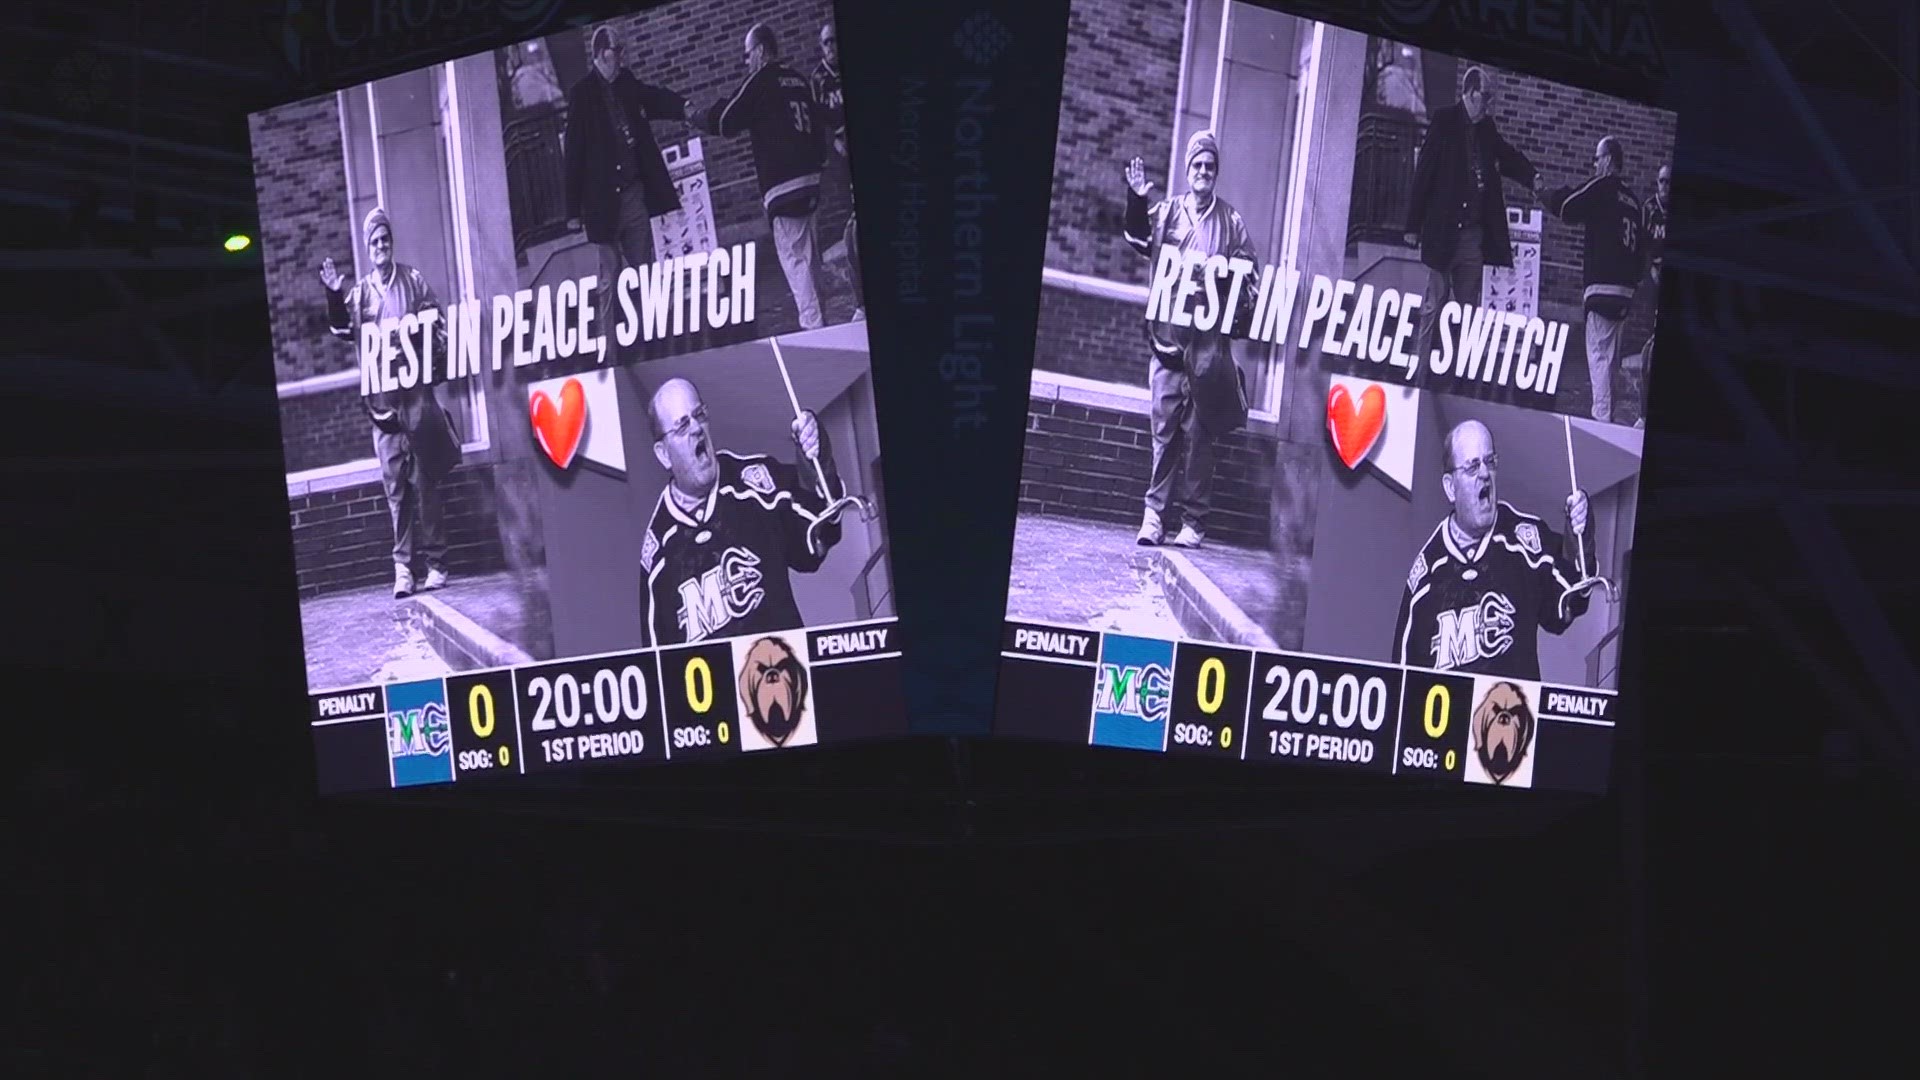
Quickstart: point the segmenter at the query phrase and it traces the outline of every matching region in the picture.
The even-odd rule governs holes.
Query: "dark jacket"
[[[1504,192],[1498,178],[1503,176],[1532,187],[1537,173],[1527,158],[1503,139],[1490,117],[1477,124],[1470,123],[1464,106],[1457,103],[1436,110],[1418,156],[1405,231],[1419,233],[1422,261],[1429,267],[1444,270],[1453,262],[1463,217],[1478,193],[1483,264],[1504,267],[1512,265]],[[1475,183],[1471,153],[1477,151],[1488,164],[1492,182],[1480,189]]]
[[[379,430],[391,434],[418,434],[437,407],[431,387],[418,385],[390,392],[377,392],[360,400],[371,421]],[[342,292],[328,291],[328,328],[336,338],[358,344],[363,323],[380,321],[382,292],[378,270],[370,273]],[[440,309],[434,292],[422,273],[410,265],[396,262],[393,288],[399,290],[401,308],[411,314]],[[432,347],[436,371],[443,380],[448,365],[446,321],[443,317],[432,325]]]
[[[619,131],[610,113],[603,78],[593,70],[569,91],[566,133],[564,138],[567,214],[581,220],[590,243],[615,243],[619,235],[621,189],[628,184],[640,182],[650,217],[680,210],[680,202],[658,145],[651,133],[650,122],[685,121],[684,99],[674,92],[642,82],[622,70],[612,83],[613,93],[625,108],[634,142],[631,153],[620,145]]]
[[[747,78],[731,97],[715,103],[705,112],[704,128],[723,137],[749,136],[754,163],[766,210],[772,216],[805,216],[817,207],[821,169],[825,159],[827,119],[809,81],[777,61],[769,63]]]

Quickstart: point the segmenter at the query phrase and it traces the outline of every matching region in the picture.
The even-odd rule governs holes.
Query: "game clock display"
[[[897,624],[890,620],[501,669],[476,671],[435,679],[342,689],[310,695],[311,721],[323,792],[343,792],[449,783],[479,783],[601,766],[720,760],[748,753],[887,734],[901,695]]]
[[[1065,737],[1070,725],[1079,726],[1088,745],[1188,756],[1279,763],[1414,779],[1598,792],[1605,789],[1615,693],[1516,680],[1199,642],[1144,638],[1056,625],[1009,623],[1002,653],[1003,709],[1019,708],[1031,726],[1003,714],[1003,731]]]
[[[1620,692],[1676,118],[1656,108],[1239,0],[1187,4],[1184,32],[1151,35],[1125,102],[1104,81],[1109,43],[1166,14],[1153,0],[1073,0],[1057,139],[1059,167],[1082,171],[1053,189],[994,725],[997,734],[1167,754],[1278,763],[1419,782],[1600,792],[1607,786]]]

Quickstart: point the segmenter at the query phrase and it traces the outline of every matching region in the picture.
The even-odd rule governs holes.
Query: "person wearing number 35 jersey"
[[[648,646],[670,645],[794,629],[806,625],[793,594],[789,573],[814,573],[842,534],[837,520],[814,530],[822,551],[809,551],[806,532],[828,505],[818,490],[811,462],[816,456],[835,499],[846,495],[826,435],[811,412],[803,412],[792,426],[800,460],[792,465],[765,454],[739,454],[715,448],[705,406],[697,387],[685,379],[671,379],[654,391],[649,409],[656,458],[670,473],[647,527],[641,555]]]
[[[810,81],[779,61],[778,38],[767,24],[755,24],[745,38],[745,61],[750,74],[729,99],[715,103],[705,112],[705,128],[722,137],[749,135],[755,167],[780,262],[795,299],[802,329],[818,329],[824,322],[815,281],[816,247],[815,224],[826,145],[825,124]]]
[[[1539,680],[1538,631],[1560,634],[1589,609],[1586,591],[1569,598],[1565,619],[1558,604],[1564,592],[1583,577],[1571,535],[1582,534],[1587,554],[1595,550],[1587,496],[1577,490],[1567,499],[1568,540],[1540,520],[1497,498],[1498,459],[1489,429],[1475,420],[1455,426],[1447,437],[1442,485],[1453,512],[1438,525],[1416,557],[1403,592],[1394,633],[1395,661],[1445,671],[1494,675],[1526,680]]]

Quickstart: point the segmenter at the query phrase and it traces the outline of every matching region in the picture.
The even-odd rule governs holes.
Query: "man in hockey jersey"
[[[831,21],[821,26],[819,45],[822,58],[812,74],[812,85],[816,102],[833,151],[838,173],[851,201],[851,173],[846,138],[843,85],[838,62],[836,28]],[[854,320],[864,319],[855,217],[856,211],[852,205],[842,231],[849,279],[855,293]]]
[[[767,24],[755,24],[745,36],[745,59],[750,74],[733,95],[708,109],[703,120],[707,129],[722,137],[750,136],[755,167],[782,267],[797,306],[802,329],[818,329],[824,322],[815,282],[816,250],[815,224],[824,154],[822,123],[810,81],[780,62],[777,37]]]
[[[1171,515],[1179,518],[1179,530],[1169,542],[1176,547],[1194,548],[1203,545],[1211,503],[1217,441],[1244,423],[1248,409],[1244,386],[1223,320],[1210,330],[1149,320],[1144,325],[1149,346],[1151,469],[1137,545],[1150,546],[1161,544]],[[1189,192],[1152,203],[1143,159],[1135,156],[1123,170],[1128,191],[1122,237],[1139,256],[1156,261],[1164,244],[1203,258],[1217,256],[1260,264],[1242,216],[1216,193],[1222,151],[1212,130],[1200,130],[1190,136],[1185,155]],[[1232,320],[1233,332],[1244,335],[1255,303],[1253,287],[1242,288]]]
[[[788,573],[816,572],[841,534],[836,520],[813,530],[821,550],[810,551],[806,533],[829,503],[817,489],[811,462],[817,457],[835,499],[845,495],[828,440],[812,412],[803,412],[791,427],[801,458],[791,465],[764,454],[739,454],[715,448],[701,392],[690,381],[675,378],[653,393],[649,408],[656,458],[670,475],[649,522],[642,550],[648,645],[665,645],[786,630],[806,625],[794,597]]]
[[[1592,389],[1592,416],[1599,421],[1612,420],[1612,380],[1630,305],[1642,272],[1642,210],[1640,201],[1620,178],[1625,164],[1624,145],[1612,135],[1599,140],[1594,153],[1594,175],[1577,185],[1545,191],[1542,199],[1549,212],[1584,230],[1584,268],[1585,348]]]
[[[1664,164],[1657,172],[1655,195],[1643,207],[1642,228],[1649,277],[1656,290],[1659,286],[1666,239],[1671,183],[1671,167]],[[1635,427],[1645,428],[1645,381],[1654,351],[1654,342],[1657,335],[1657,311],[1655,311],[1656,324],[1640,351],[1637,377],[1641,390],[1641,414],[1636,420]]]
[[[1413,563],[1399,608],[1394,634],[1395,661],[1445,671],[1498,675],[1527,680],[1539,680],[1538,631],[1561,634],[1589,608],[1586,591],[1569,597],[1563,618],[1559,601],[1572,585],[1589,575],[1578,565],[1577,544],[1555,533],[1539,518],[1520,512],[1497,496],[1498,459],[1490,431],[1478,421],[1467,421],[1451,429],[1446,441],[1442,487],[1453,512],[1435,528]],[[1586,553],[1594,550],[1587,494],[1577,491],[1567,499],[1568,535],[1584,537]]]
[[[405,598],[418,588],[437,589],[447,584],[448,542],[444,528],[442,482],[459,459],[459,444],[433,386],[418,384],[391,392],[377,392],[360,400],[374,428],[373,439],[394,535],[391,552],[395,568],[394,599]],[[363,237],[371,266],[369,273],[349,288],[331,256],[324,259],[319,274],[327,296],[329,330],[335,337],[358,343],[363,324],[439,310],[434,291],[419,270],[394,259],[394,233],[386,210],[375,206],[363,221]],[[444,370],[447,341],[444,319],[432,323],[430,347],[437,366]],[[416,557],[426,563],[425,581],[415,582]]]

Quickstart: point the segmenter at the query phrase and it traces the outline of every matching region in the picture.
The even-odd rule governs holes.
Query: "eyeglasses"
[[[708,411],[702,406],[670,428],[668,434],[676,438],[685,438],[690,432],[696,423],[703,427],[708,423]]]
[[[1490,454],[1484,457],[1473,460],[1449,471],[1461,475],[1470,476],[1485,470],[1488,474],[1497,471],[1499,460],[1498,454]]]

